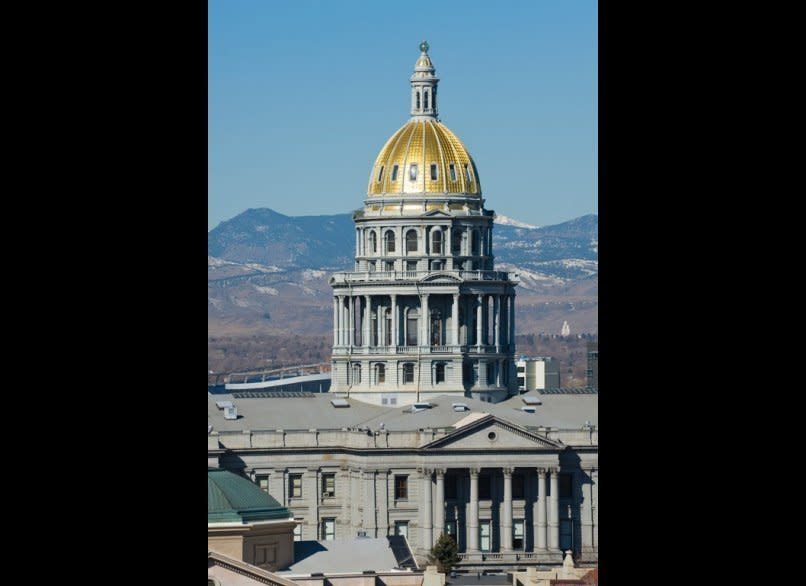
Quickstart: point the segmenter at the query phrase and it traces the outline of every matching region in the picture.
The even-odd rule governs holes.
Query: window
[[[392,171],[391,180],[393,182],[397,180],[399,165],[395,164],[393,167]]]
[[[480,474],[478,481],[478,487],[479,499],[482,500],[482,499],[489,500],[491,497],[491,476],[488,474]]]
[[[489,520],[484,520],[480,522],[479,530],[480,536],[479,544],[481,551],[486,552],[491,551],[491,524]]]
[[[433,164],[430,164],[430,177],[431,181],[436,181],[438,177],[437,169],[437,165],[435,163],[431,163]]]
[[[361,365],[357,363],[352,365],[352,371],[353,377],[352,384],[361,384]]]
[[[392,272],[394,269],[394,262],[392,261],[386,261],[385,264],[385,271],[390,272]]]
[[[409,311],[407,315],[406,324],[406,346],[418,346],[418,317],[417,313],[413,311]]]
[[[523,499],[525,494],[524,489],[524,477],[520,474],[512,474],[512,495],[513,499]]]
[[[295,519],[297,523],[294,528],[293,533],[293,541],[302,541],[302,519]]]
[[[416,271],[417,269],[417,261],[407,261],[406,264],[406,270],[409,271]]]
[[[408,475],[395,475],[394,480],[394,498],[397,500],[408,500]]]
[[[395,521],[395,536],[401,536],[407,539],[408,535],[408,521]]]
[[[452,162],[449,166],[449,169],[451,181],[455,182],[457,180],[455,166]]]
[[[393,231],[388,231],[385,233],[386,251],[389,252],[395,252],[395,236]]]
[[[414,367],[413,363],[407,363],[403,365],[403,383],[414,383]]]
[[[465,164],[464,167],[468,182],[472,182],[473,178],[468,164]]]
[[[378,364],[376,368],[377,373],[376,378],[376,382],[380,384],[385,382],[385,365],[383,364]]]
[[[269,475],[256,475],[256,482],[260,489],[268,493],[269,491]]]
[[[431,338],[430,345],[438,345],[442,344],[442,323],[441,312],[438,310],[432,310],[430,322],[431,328]]]
[[[436,365],[435,376],[435,383],[441,383],[445,382],[445,363],[439,363]]]
[[[328,473],[323,475],[322,480],[322,496],[329,497],[335,497],[335,473]]]
[[[420,93],[418,90],[416,93],[416,109],[420,110]]]
[[[471,251],[474,256],[479,254],[479,234],[477,230],[471,230]]]
[[[436,254],[442,254],[442,242],[443,244],[442,231],[438,229],[432,233],[432,252]]]
[[[559,545],[562,550],[573,549],[573,536],[572,519],[560,519],[560,526]]]
[[[369,261],[368,266],[368,272],[373,272],[373,274],[376,270],[376,261]]]
[[[377,252],[377,236],[375,232],[371,231],[369,234],[369,246],[370,252],[374,254],[375,253]]]
[[[496,384],[495,377],[495,363],[491,362],[487,364],[487,384],[491,386]]]
[[[518,366],[517,368],[517,372],[520,373],[526,372],[525,371],[525,367],[523,366]]]
[[[289,474],[289,498],[302,498],[302,474]]]
[[[392,345],[392,325],[391,310],[387,308],[385,311],[385,345],[388,346]],[[397,340],[394,344],[396,345]]]
[[[457,542],[457,538],[456,525],[455,521],[446,521],[445,528],[445,533],[451,537],[456,544]]]
[[[442,270],[443,268],[443,262],[439,260],[436,260],[431,262],[431,269],[434,271]]]
[[[525,524],[524,520],[514,520],[513,529],[513,549],[522,551],[524,548],[524,532]]]
[[[564,473],[559,474],[559,498],[568,498],[572,496],[572,474]]]
[[[383,399],[382,397],[382,405],[388,405],[388,399],[384,397]]]
[[[445,474],[445,484],[444,488],[445,494],[445,498],[456,499],[457,497],[457,476],[453,475],[449,475]]]
[[[406,234],[406,252],[417,252],[417,234],[415,230],[409,230]]]
[[[322,518],[322,540],[335,540],[335,518]]]
[[[390,405],[396,405],[397,403],[397,398],[395,397],[391,397],[389,400]]]
[[[410,181],[417,181],[418,166],[417,164],[411,164],[410,167]]]
[[[381,165],[378,174],[377,181],[380,182],[382,181],[384,167],[385,166]]]
[[[429,108],[429,94],[428,90],[425,90],[424,93],[424,108],[427,109]]]

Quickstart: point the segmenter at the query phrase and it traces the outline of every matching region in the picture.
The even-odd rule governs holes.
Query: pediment
[[[431,210],[421,215],[420,217],[443,217],[448,218],[452,216],[443,210],[439,209]]]
[[[433,272],[422,278],[421,282],[445,281],[458,282],[463,281],[457,275],[450,273],[436,271],[438,272]]]
[[[546,437],[527,430],[521,427],[490,415],[467,425],[460,427],[450,434],[423,446],[424,449],[457,449],[461,450],[494,449],[506,450],[511,449],[539,449],[562,450],[565,446]]]

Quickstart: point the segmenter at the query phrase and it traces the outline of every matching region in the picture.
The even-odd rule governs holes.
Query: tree
[[[436,564],[439,572],[448,573],[460,560],[458,553],[458,546],[452,537],[443,532],[440,535],[437,541],[430,551],[428,558],[428,563],[432,565]]]

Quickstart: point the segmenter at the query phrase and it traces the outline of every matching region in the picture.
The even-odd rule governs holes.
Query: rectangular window
[[[513,549],[522,551],[524,548],[524,530],[525,524],[524,520],[514,520],[513,529]]]
[[[457,541],[456,523],[453,521],[447,521],[445,525],[445,533],[451,537],[456,543]]]
[[[488,474],[480,474],[478,480],[478,491],[480,500],[484,499],[487,500],[491,498],[491,476]]]
[[[435,380],[436,383],[441,383],[445,382],[445,363],[440,363],[436,365]]]
[[[289,498],[302,498],[302,474],[289,474]]]
[[[464,167],[468,182],[472,182],[473,180],[469,166],[470,165],[465,164]]]
[[[387,405],[388,403],[388,399],[384,397],[383,399],[382,397],[382,405]]]
[[[520,474],[513,474],[512,479],[512,495],[513,499],[521,499],[525,498],[524,483],[524,477]]]
[[[335,518],[323,518],[322,523],[322,540],[335,540]]]
[[[455,182],[457,179],[456,175],[455,166],[452,162],[449,166],[450,175],[451,181]]]
[[[411,272],[412,271],[416,271],[417,269],[417,261],[406,261],[406,270]]]
[[[408,521],[395,521],[395,528],[394,528],[396,536],[401,536],[407,539],[408,535]]]
[[[382,165],[379,170],[377,181],[380,182],[382,181],[384,166]]]
[[[326,497],[335,497],[335,473],[328,473],[323,475],[322,480],[322,495]]]
[[[302,541],[302,519],[294,519],[297,523],[294,528],[293,533],[293,541]]]
[[[392,261],[386,261],[385,264],[385,270],[388,272],[392,272],[394,269],[394,262]]]
[[[572,495],[572,474],[564,473],[559,474],[559,498],[570,498]]]
[[[443,265],[442,261],[434,260],[436,261],[432,261],[431,265],[431,269],[434,271],[438,271],[443,269]]]
[[[265,492],[269,492],[269,475],[257,475],[256,479],[258,486]]]
[[[479,529],[480,537],[479,543],[481,551],[486,552],[491,551],[491,524],[489,520],[480,521]]]
[[[572,519],[560,519],[560,526],[559,545],[562,550],[572,549],[573,547]]]
[[[457,476],[453,475],[446,475],[445,478],[445,487],[444,487],[446,499],[457,499]]]
[[[410,167],[410,181],[416,181],[417,179],[418,169],[418,165],[416,164],[411,164]]]
[[[437,165],[433,163],[430,166],[430,178],[432,181],[436,181],[438,177],[437,170]]]
[[[389,401],[390,401],[390,405],[396,405],[397,403],[397,398],[395,397],[391,397]]]
[[[378,384],[385,383],[385,365],[381,364],[380,364],[378,365],[377,366],[377,382]]]
[[[415,317],[408,317],[406,323],[406,346],[414,346],[418,345],[417,329],[418,323],[418,319]]]
[[[391,181],[393,182],[397,180],[398,170],[399,166],[397,164],[393,166],[393,168],[391,177]]]
[[[394,492],[396,500],[408,500],[408,476],[404,475],[396,475],[394,478]]]
[[[403,383],[414,383],[414,364],[408,363],[403,365]]]

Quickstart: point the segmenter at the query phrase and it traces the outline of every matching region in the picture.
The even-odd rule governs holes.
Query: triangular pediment
[[[430,210],[421,215],[420,217],[451,217],[451,215],[443,210],[439,209],[434,210]]]
[[[559,450],[564,449],[564,445],[541,435],[492,415],[488,415],[461,426],[448,435],[433,441],[422,447],[426,449],[457,449],[461,450],[494,449],[500,450],[515,449],[540,449]]]

